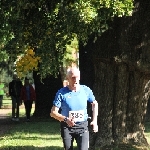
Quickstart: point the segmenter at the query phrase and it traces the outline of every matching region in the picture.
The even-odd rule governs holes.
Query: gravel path
[[[7,131],[15,125],[16,125],[17,122],[15,120],[15,122],[11,120],[11,115],[10,115],[12,111],[12,110],[11,106],[8,106],[5,108],[0,109],[0,137],[4,135]],[[21,122],[25,120],[24,116],[22,119],[21,117],[19,122]],[[22,105],[18,108],[21,109],[23,108],[24,110],[24,105]],[[32,109],[34,110],[35,106],[33,103]]]
[[[11,113],[11,108],[3,108],[5,109],[0,109],[0,136],[2,136],[5,132],[6,134],[6,131],[10,129],[13,125],[11,121],[11,119],[9,115],[7,114]]]

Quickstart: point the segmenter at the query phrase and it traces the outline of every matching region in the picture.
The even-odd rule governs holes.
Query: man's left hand
[[[93,132],[98,132],[98,126],[96,122],[93,121],[89,124],[93,126]]]

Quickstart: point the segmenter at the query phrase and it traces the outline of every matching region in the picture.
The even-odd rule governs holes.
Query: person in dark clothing
[[[36,99],[36,95],[35,91],[33,87],[29,82],[29,79],[27,78],[25,78],[25,82],[24,85],[21,90],[21,99],[24,103],[26,115],[27,121],[30,121],[30,115],[32,107],[33,101],[37,100]]]
[[[0,110],[2,107],[2,105],[4,93],[4,83],[0,82]]]
[[[22,82],[20,80],[17,76],[16,74],[13,75],[13,79],[9,84],[9,96],[11,96],[12,102],[12,120],[15,121],[19,121],[19,113],[20,99],[21,90],[22,86]]]

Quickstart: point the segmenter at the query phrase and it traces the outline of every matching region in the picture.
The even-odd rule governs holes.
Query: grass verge
[[[11,130],[6,133],[3,137],[0,137],[0,149],[5,150],[40,150],[61,150],[62,148],[62,143],[59,131],[59,123],[53,120],[49,121],[43,122],[35,122],[37,121],[32,122],[16,123]]]
[[[0,136],[0,150],[63,150],[63,146],[61,137],[60,136],[60,130],[59,126],[60,126],[59,122],[54,120],[50,118],[42,120],[40,119],[31,119],[31,122],[26,122],[25,117],[25,110],[26,109],[22,108],[20,110],[20,117],[21,117],[19,122],[9,122],[12,124],[12,128],[5,133],[4,135]],[[126,147],[119,146],[118,148],[109,148],[112,150],[135,150],[139,149],[144,150],[149,150],[146,148],[142,148],[144,147],[138,148],[131,147],[127,145]],[[150,122],[147,122],[145,126],[145,135],[147,139],[148,143],[150,143]],[[32,110],[32,114],[34,111],[34,107]],[[74,145],[76,145],[76,144],[74,141]],[[11,113],[8,114],[11,115]]]

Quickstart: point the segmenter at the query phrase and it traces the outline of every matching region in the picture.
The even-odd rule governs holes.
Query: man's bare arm
[[[98,104],[96,100],[94,102],[93,100],[92,106],[92,110],[93,114],[92,118],[93,116],[92,122],[89,124],[93,126],[93,130],[94,132],[98,132],[97,118],[98,114]]]
[[[68,119],[65,121],[68,125],[69,126],[71,127],[75,125],[75,123],[73,119],[74,118],[69,118],[60,114],[58,111],[59,111],[59,108],[55,106],[53,106],[51,110],[50,116],[60,121],[61,122],[62,120],[63,122],[66,117]]]
[[[92,107],[93,115],[92,118],[93,116],[93,121],[97,123],[98,109],[98,104],[96,100],[94,102],[93,100]]]
[[[63,122],[65,118],[66,117],[62,115],[58,112],[59,110],[59,108],[55,106],[53,106],[50,113],[50,116],[60,121],[61,122],[62,120]]]

